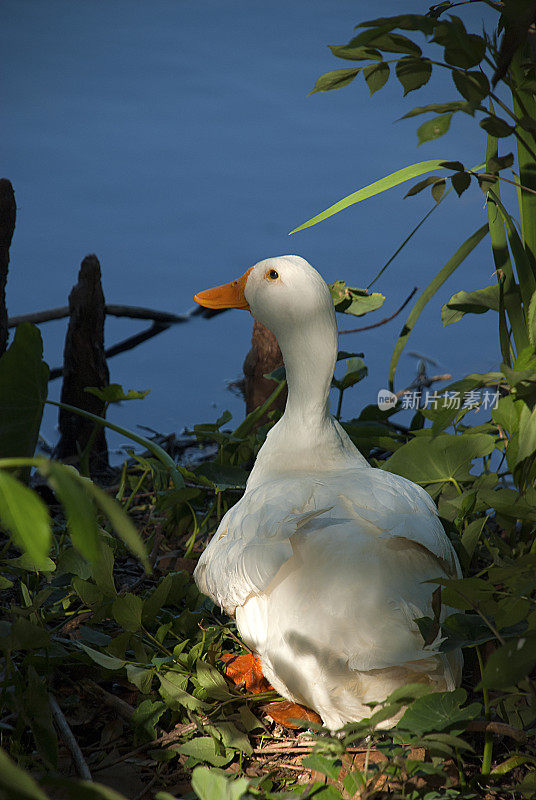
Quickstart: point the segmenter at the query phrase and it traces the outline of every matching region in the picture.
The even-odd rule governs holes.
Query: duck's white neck
[[[305,319],[302,324],[286,327],[278,332],[278,342],[282,352],[285,365],[288,388],[288,398],[284,417],[287,424],[298,427],[305,426],[308,430],[313,426],[321,424],[329,417],[329,393],[337,356],[338,335],[334,312],[319,315],[312,319]]]
[[[333,305],[331,304],[322,313],[292,324],[280,326],[275,332],[284,358],[288,387],[288,399],[284,415],[269,433],[265,442],[259,453],[248,482],[248,490],[253,489],[264,481],[284,477],[290,473],[303,472],[310,474],[337,469],[369,466],[337,421],[329,414],[328,403],[330,387],[337,356],[338,336]]]

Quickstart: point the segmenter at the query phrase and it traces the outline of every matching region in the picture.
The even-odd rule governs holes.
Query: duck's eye
[[[269,280],[275,281],[279,278],[279,274],[275,269],[271,269],[267,271],[266,276]]]

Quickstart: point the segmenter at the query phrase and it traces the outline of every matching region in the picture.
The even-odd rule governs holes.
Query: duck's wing
[[[389,541],[391,548],[419,547],[435,561],[438,573],[457,575],[459,568],[455,554],[444,532],[431,499],[424,490],[399,476],[368,468],[363,470],[347,470],[312,480],[310,475],[296,476],[290,481],[274,481],[245,494],[241,501],[227,512],[212,540],[200,559],[194,575],[200,590],[231,615],[252,596],[266,592],[283,566],[294,555],[293,540],[300,531],[329,531],[335,520],[343,525],[348,538],[343,547],[364,542],[367,536]],[[337,580],[336,575],[329,575],[327,580]]]

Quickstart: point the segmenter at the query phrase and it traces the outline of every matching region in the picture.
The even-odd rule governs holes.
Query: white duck
[[[200,559],[194,574],[199,589],[236,619],[241,638],[260,656],[263,673],[281,695],[316,711],[331,731],[371,714],[369,703],[384,700],[395,688],[410,682],[427,682],[436,690],[451,690],[460,681],[461,653],[442,654],[433,646],[426,648],[414,619],[431,615],[432,578],[460,575],[456,555],[443,529],[431,498],[421,487],[404,478],[369,466],[337,421],[328,412],[328,396],[337,355],[338,335],[331,293],[319,273],[300,256],[284,256],[261,261],[232,283],[199,293],[195,301],[209,308],[246,308],[275,334],[283,354],[288,384],[286,412],[269,433],[259,453],[241,500],[225,514],[218,529]]]

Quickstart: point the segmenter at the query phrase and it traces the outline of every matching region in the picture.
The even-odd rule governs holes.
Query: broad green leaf
[[[404,197],[404,199],[415,195],[419,193],[429,186],[437,183],[442,180],[438,176],[433,175],[426,178],[422,180],[417,183],[408,191]]]
[[[474,519],[467,525],[462,534],[461,541],[470,562],[475,550],[487,520],[487,517]]]
[[[113,574],[114,560],[113,550],[103,541],[100,541],[98,556],[92,563],[92,576],[99,590],[107,597],[116,597],[117,593],[115,586]]]
[[[143,694],[147,694],[151,691],[151,686],[154,674],[155,674],[153,669],[148,669],[139,667],[133,664],[127,663],[126,666],[127,679]]]
[[[141,628],[141,624],[143,601],[139,596],[131,593],[127,593],[117,597],[114,602],[112,608],[112,612],[115,620],[125,631],[136,632]]]
[[[452,116],[452,113],[447,113],[428,120],[417,128],[418,144],[420,145],[428,141],[434,140],[444,135],[449,129]]]
[[[406,704],[415,700],[418,698],[428,694],[433,690],[430,684],[418,683],[411,683],[398,688],[390,694],[386,700],[388,704],[399,703]]]
[[[104,668],[110,670],[118,670],[125,666],[126,661],[109,655],[96,650],[82,643],[76,642],[77,646],[87,654],[95,663]]]
[[[536,634],[532,634],[508,641],[491,654],[485,666],[481,682],[477,688],[484,687],[490,689],[504,689],[514,686],[530,674],[536,663]]]
[[[371,96],[385,85],[388,80],[390,73],[390,69],[387,63],[382,61],[371,64],[363,69],[363,75],[370,91],[370,96]]]
[[[172,670],[157,673],[160,683],[159,692],[163,699],[170,708],[178,708],[183,707],[191,710],[202,709],[206,707],[203,702],[187,692],[185,688],[188,684],[188,676]]]
[[[98,551],[98,530],[94,503],[87,487],[89,481],[81,476],[74,468],[54,461],[48,461],[38,469],[48,481],[64,508],[72,543],[87,560],[91,561],[97,557]]]
[[[132,719],[132,723],[137,730],[143,733],[144,737],[150,741],[157,738],[156,725],[163,714],[167,711],[167,707],[165,703],[161,701],[153,701],[150,699],[145,699],[136,708]]]
[[[208,730],[216,733],[217,736],[221,737],[221,741],[225,748],[232,748],[241,752],[250,757],[253,753],[253,749],[249,740],[246,734],[238,729],[233,722],[218,721],[209,726]]]
[[[485,42],[482,37],[472,34],[468,34],[462,21],[458,16],[450,15],[449,20],[443,19],[435,24],[433,40],[444,47],[444,56],[447,63],[466,70],[479,65],[485,54]]]
[[[488,225],[486,224],[480,228],[465,241],[432,280],[419,297],[407,319],[396,343],[391,359],[389,371],[389,388],[393,391],[393,383],[396,366],[410,334],[423,309],[436,292],[486,235],[488,231]]]
[[[18,456],[33,457],[36,446],[43,412],[43,405],[47,397],[49,369],[42,357],[43,350],[41,336],[38,328],[28,323],[23,323],[17,326],[13,342],[0,359],[0,458]]]
[[[436,182],[432,187],[431,192],[433,199],[438,203],[442,198],[446,187],[446,183],[445,179],[440,179],[442,180]]]
[[[215,766],[223,766],[228,764],[234,756],[234,750],[223,748],[223,754],[217,746],[215,740],[210,736],[203,736],[192,739],[178,747],[179,751],[184,754],[192,757],[201,762],[207,762]]]
[[[402,718],[397,724],[397,728],[410,731],[417,734],[431,733],[451,728],[460,732],[464,729],[465,723],[480,715],[480,704],[475,703],[463,708],[461,707],[467,698],[467,692],[463,689],[457,689],[452,692],[434,692],[418,699],[407,709]]]
[[[444,160],[436,159],[417,163],[401,169],[353,193],[339,201],[311,219],[291,231],[289,235],[314,225],[355,204],[396,186],[406,181],[442,167]]]
[[[460,196],[468,189],[471,183],[471,177],[469,173],[465,171],[460,171],[451,176],[451,181],[456,193]]]
[[[384,295],[378,292],[369,293],[367,290],[349,286],[343,280],[338,280],[328,286],[332,296],[336,311],[354,316],[361,316],[377,309],[383,305],[385,299]]]
[[[441,634],[444,639],[440,646],[441,652],[449,652],[458,648],[475,646],[490,641],[495,641],[495,636],[490,629],[477,614],[468,614],[459,613],[448,616],[443,622],[441,628]]]
[[[158,584],[149,597],[144,600],[143,607],[142,617],[144,624],[150,622],[154,621],[168,598],[171,589],[173,584],[173,576],[169,574],[160,580]]]
[[[424,15],[418,14],[404,14],[385,17],[383,17],[368,21],[360,22],[358,28],[376,28],[381,27],[386,30],[390,30],[396,28],[415,31],[420,31],[428,35],[433,33],[435,22],[431,15],[426,14]]]
[[[481,314],[486,312],[491,309],[497,311],[499,307],[499,286],[497,284],[468,292],[463,290],[454,294],[447,303],[441,308],[441,315],[442,321],[445,326],[460,320],[465,314],[470,313]]]
[[[209,696],[218,699],[228,699],[231,695],[229,688],[222,674],[213,666],[199,659],[196,665],[197,679],[200,686],[204,688]]]
[[[528,407],[523,403],[519,420],[519,445],[517,455],[517,463],[532,455],[536,449],[536,405],[531,412]]]
[[[17,547],[28,554],[38,569],[45,567],[51,541],[51,531],[49,514],[45,505],[36,493],[28,488],[6,471],[0,470],[0,524],[10,532]]]
[[[17,616],[12,624],[10,633],[11,647],[16,650],[38,650],[49,646],[50,642],[50,636],[47,630],[35,623],[21,616]]]
[[[467,113],[471,113],[471,108],[469,103],[462,101],[449,101],[451,102],[439,103],[434,103],[423,106],[419,106],[414,108],[401,117],[401,119],[406,119],[432,112],[439,114],[451,113],[455,113],[459,111],[463,111]]]
[[[410,92],[419,89],[428,82],[432,73],[432,66],[429,60],[425,58],[421,58],[407,57],[399,60],[396,67],[396,74],[404,90],[404,97]]]
[[[341,88],[351,83],[361,70],[361,68],[354,68],[350,69],[343,69],[331,71],[320,76],[317,80],[313,89],[309,94],[333,90]]]
[[[246,795],[251,781],[243,777],[236,779],[227,776],[203,766],[198,766],[193,770],[191,782],[192,786],[199,800],[240,800]]]
[[[87,482],[87,489],[110,522],[114,531],[127,547],[142,563],[147,573],[152,571],[151,570],[144,544],[136,528],[127,515],[122,509],[120,505],[105,492],[92,482]]]
[[[452,77],[457,89],[463,97],[471,103],[476,105],[480,104],[487,95],[490,89],[488,80],[483,72],[475,71],[471,71],[463,72],[459,70],[453,70]]]
[[[415,438],[397,450],[387,461],[384,468],[389,471],[396,473],[424,486],[436,483],[442,483],[454,480],[458,482],[468,480],[473,477],[469,471],[474,458],[481,457],[489,454],[495,449],[495,441],[493,437],[485,434],[476,434],[469,436],[459,436],[442,433],[432,439],[421,436]]]
[[[48,796],[41,790],[30,774],[16,765],[8,756],[4,750],[0,749],[0,791],[6,800],[49,800]]]
[[[500,398],[496,408],[492,412],[492,418],[495,423],[511,434],[516,433],[519,429],[519,421],[522,404],[522,402],[516,401],[512,395],[508,395]]]
[[[518,767],[528,763],[536,766],[536,760],[533,756],[527,755],[516,755],[508,758],[504,761],[494,767],[491,771],[491,775],[503,775]],[[536,788],[536,780],[535,782],[535,790]]]
[[[371,47],[359,46],[350,45],[343,45],[329,46],[329,48],[335,56],[342,59],[356,61],[371,60],[382,61],[382,55],[376,50]]]
[[[504,120],[495,116],[488,116],[480,121],[480,125],[486,132],[495,137],[500,138],[506,137],[510,135],[514,132],[514,127],[510,125]]]

